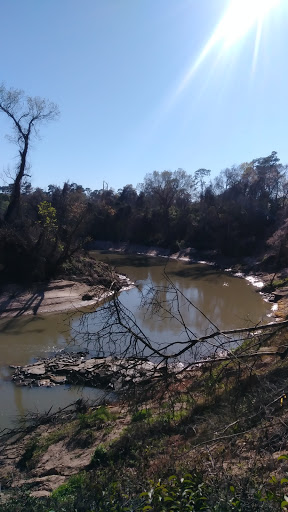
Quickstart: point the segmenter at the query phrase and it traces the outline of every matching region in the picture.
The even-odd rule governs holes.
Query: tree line
[[[1,274],[18,279],[24,275],[35,280],[49,278],[82,247],[90,240],[97,239],[165,247],[173,251],[190,247],[200,250],[213,250],[222,256],[240,258],[257,254],[269,249],[271,262],[280,266],[288,263],[287,233],[288,229],[287,212],[288,177],[287,166],[281,163],[276,152],[223,170],[212,180],[210,170],[202,168],[190,173],[182,169],[149,172],[135,189],[130,183],[117,191],[103,188],[98,190],[84,189],[81,184],[65,182],[61,187],[51,184],[47,190],[32,187],[29,174],[28,156],[31,144],[43,122],[55,120],[59,116],[58,106],[40,98],[27,97],[21,90],[7,89],[3,84],[0,88],[0,111],[11,125],[12,133],[10,139],[18,149],[18,162],[14,174],[6,179],[8,183],[0,187],[0,264]]]

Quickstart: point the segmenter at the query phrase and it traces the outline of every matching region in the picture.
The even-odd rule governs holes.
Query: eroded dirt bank
[[[91,472],[94,479],[106,471],[125,473],[136,479],[162,478],[165,469],[168,477],[179,469],[183,472],[196,468],[203,473],[228,476],[234,482],[247,475],[264,474],[265,478],[279,470],[278,456],[287,453],[287,428],[288,414],[286,392],[287,358],[279,358],[272,354],[264,357],[260,355],[248,362],[253,364],[253,374],[247,361],[240,367],[238,358],[209,370],[199,367],[179,381],[163,382],[155,388],[154,400],[149,399],[149,394],[137,394],[137,402],[130,402],[130,408],[124,404],[100,406],[92,406],[80,400],[64,410],[34,418],[34,425],[0,438],[0,480],[5,497],[9,499],[15,489],[28,489],[36,497],[47,496],[71,476],[81,471]],[[277,346],[286,342],[287,332],[283,330],[276,333],[269,345]],[[211,389],[211,374],[216,379]]]
[[[126,408],[117,406],[108,406],[101,408],[98,414],[99,407],[88,408],[85,403],[80,400],[68,408],[46,417],[39,418],[38,426],[36,421],[33,427],[21,430],[5,439],[1,439],[0,450],[0,482],[5,493],[2,497],[9,497],[12,490],[28,487],[33,495],[38,497],[47,496],[74,474],[88,469],[94,452],[99,444],[112,442],[130,422],[130,415]]]

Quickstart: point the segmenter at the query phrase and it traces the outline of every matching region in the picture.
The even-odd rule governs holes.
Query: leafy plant
[[[103,445],[99,445],[95,450],[91,460],[90,464],[92,467],[103,466],[107,465],[109,462],[109,454],[107,450]]]
[[[283,486],[286,486],[286,490],[287,488],[288,478],[282,478],[280,481],[273,475],[269,481],[270,487],[264,489],[264,494],[260,497],[260,501],[268,502],[272,502],[276,504],[280,507],[279,509],[283,509],[288,510],[288,495],[284,491]],[[288,460],[288,455],[283,455],[278,458],[278,462],[280,460]]]
[[[151,410],[149,408],[145,408],[137,411],[133,413],[131,420],[133,422],[137,422],[146,420],[150,418],[151,418],[152,414]]]
[[[100,424],[104,424],[115,419],[115,415],[112,414],[106,406],[101,406],[95,410],[91,411],[89,411],[86,413],[82,413],[78,415],[79,427],[82,428],[90,428],[96,426]]]
[[[205,487],[200,478],[195,475],[187,474],[182,478],[180,479],[176,476],[171,476],[168,480],[167,484],[163,483],[159,480],[157,483],[153,482],[150,482],[151,486],[149,491],[143,493],[139,496],[145,499],[144,507],[142,508],[143,512],[150,510],[154,512],[175,511],[193,511],[207,510],[205,504],[207,499],[204,494]]]
[[[61,500],[65,499],[70,496],[74,496],[76,492],[80,490],[84,487],[86,487],[89,482],[89,479],[87,473],[83,472],[76,475],[72,475],[69,479],[67,483],[61,485],[52,493],[52,497]]]
[[[38,206],[38,214],[40,218],[39,222],[45,229],[49,231],[56,230],[58,226],[57,225],[57,214],[56,209],[52,206],[50,202],[46,201],[42,201]]]

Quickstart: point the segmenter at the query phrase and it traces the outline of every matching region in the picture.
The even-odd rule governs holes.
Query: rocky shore
[[[163,376],[164,368],[145,359],[139,358],[117,358],[113,357],[93,358],[86,358],[86,354],[80,353],[73,354],[69,353],[58,353],[54,357],[43,359],[31,364],[24,366],[10,366],[13,370],[12,380],[16,385],[21,386],[53,387],[57,385],[66,384],[82,385],[103,388],[118,391],[128,389],[138,384],[148,384],[152,381]]]

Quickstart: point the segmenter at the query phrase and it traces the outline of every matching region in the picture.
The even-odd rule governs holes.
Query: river
[[[13,426],[19,416],[23,416],[28,411],[48,411],[51,406],[55,410],[72,402],[81,396],[95,400],[104,395],[103,391],[90,388],[82,389],[66,386],[57,386],[53,388],[35,388],[17,387],[10,380],[11,371],[8,365],[24,365],[40,357],[45,357],[61,349],[82,350],[86,347],[81,342],[81,335],[77,339],[76,344],[72,340],[74,333],[83,323],[82,314],[76,311],[72,313],[26,316],[0,321],[0,346],[1,350],[0,369],[0,429]],[[251,284],[244,280],[219,271],[215,267],[198,264],[189,264],[177,261],[169,261],[165,270],[177,288],[221,329],[235,328],[255,324],[260,321],[267,322],[271,313],[271,304],[266,303]],[[94,251],[94,256],[112,264],[120,273],[124,273],[137,284],[136,288],[121,293],[121,300],[134,314],[138,323],[152,339],[156,339],[160,343],[179,335],[183,329],[168,319],[154,320],[139,307],[141,296],[151,286],[166,286],[164,270],[167,260],[160,258],[151,258],[139,255],[106,254]],[[197,335],[205,334],[210,327],[199,312],[192,307],[183,312],[184,319]],[[84,324],[93,332],[94,313],[85,313]]]

